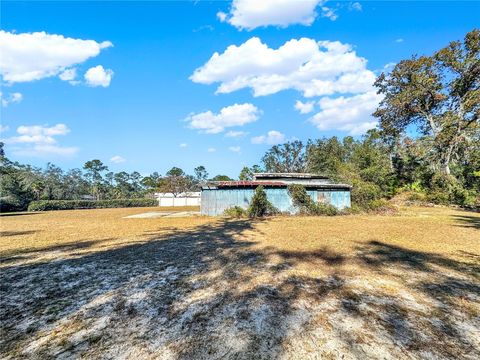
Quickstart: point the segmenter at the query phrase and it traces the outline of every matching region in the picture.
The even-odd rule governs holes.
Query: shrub
[[[224,215],[229,217],[238,218],[246,217],[247,213],[248,212],[244,209],[238,206],[234,206],[229,208],[224,211]]]
[[[385,199],[375,199],[377,200],[373,200],[370,202],[368,207],[369,211],[377,213],[390,214],[397,213],[398,209],[394,206],[387,200]]]
[[[11,197],[2,197],[4,198],[0,198],[0,211],[1,213],[8,212],[20,211],[25,210],[26,205],[22,203],[19,199]]]
[[[88,209],[105,208],[143,207],[150,207],[155,206],[159,203],[154,199],[117,199],[113,200],[46,200],[34,201],[29,204],[28,211],[38,211],[61,210]]]
[[[292,199],[293,204],[298,210],[300,214],[319,215],[325,215],[330,216],[337,215],[339,212],[337,208],[330,204],[319,203],[315,203],[312,198],[308,195],[304,186],[297,184],[293,184],[288,186],[288,192]]]
[[[381,198],[383,194],[381,188],[377,185],[373,183],[360,180],[356,180],[352,182],[352,188],[351,192],[352,202],[356,204],[360,207],[364,209],[368,209],[370,201],[376,200]]]
[[[339,214],[339,210],[334,206],[330,204],[320,203],[313,203],[312,212],[312,214],[317,215],[334,216]]]
[[[455,177],[442,173],[438,173],[433,176],[430,183],[431,190],[427,195],[428,200],[438,204],[442,204],[446,205],[450,204],[465,205],[473,205],[478,199],[478,194],[473,190],[466,190],[458,181]]]
[[[406,191],[406,199],[410,201],[416,202],[420,202],[421,203],[426,201],[427,200],[427,196],[425,192],[421,191]]]
[[[341,212],[341,214],[346,215],[350,215],[359,214],[363,212],[363,209],[358,206],[359,205],[353,204],[350,207],[342,209]]]
[[[314,203],[311,197],[308,195],[304,186],[297,184],[293,184],[288,186],[288,192],[292,200],[293,205],[297,208],[300,214],[310,214],[314,206]]]
[[[249,217],[253,218],[276,214],[279,212],[268,200],[265,192],[263,186],[259,185],[256,189],[249,206],[247,210],[247,213]]]

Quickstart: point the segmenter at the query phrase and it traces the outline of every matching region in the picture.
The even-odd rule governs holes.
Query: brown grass
[[[179,358],[268,358],[280,356],[287,358],[438,357],[477,358],[480,353],[478,331],[480,308],[480,214],[445,208],[403,208],[397,216],[358,215],[335,217],[279,217],[258,221],[201,217],[176,218],[124,219],[128,215],[160,210],[156,208],[64,211],[1,216],[0,265],[3,273],[1,319],[3,325],[0,355],[17,357],[80,356]]]

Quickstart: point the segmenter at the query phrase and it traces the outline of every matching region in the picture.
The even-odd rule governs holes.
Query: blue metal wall
[[[227,189],[229,188],[221,189],[206,189],[202,190],[201,199],[201,213],[209,216],[221,215],[225,210],[234,206],[239,206],[246,209],[254,193],[255,189],[243,188]],[[315,202],[318,202],[318,196],[324,197],[326,203],[328,203],[340,209],[346,208],[351,206],[350,199],[350,191],[344,190],[307,189],[307,192]],[[287,188],[265,188],[268,200],[278,209],[283,212],[295,213],[295,209],[289,196]]]

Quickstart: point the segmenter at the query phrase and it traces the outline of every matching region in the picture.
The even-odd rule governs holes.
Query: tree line
[[[227,175],[218,175],[210,178],[204,166],[199,166],[194,169],[193,175],[188,174],[178,167],[173,167],[163,176],[156,171],[145,177],[136,171],[130,173],[123,171],[114,173],[100,160],[96,159],[86,162],[81,170],[77,168],[66,171],[52,163],[48,163],[45,168],[41,168],[23,164],[9,160],[6,156],[3,147],[3,143],[0,142],[0,199],[2,211],[8,211],[25,210],[30,202],[36,200],[109,200],[122,199],[153,198],[154,192],[164,192],[173,193],[175,197],[182,193],[200,190],[202,183],[208,180],[217,181],[231,180]]]
[[[390,198],[404,192],[412,199],[448,204],[480,206],[480,32],[477,28],[467,34],[462,41],[454,41],[430,56],[416,56],[400,62],[388,73],[382,73],[374,84],[383,98],[374,114],[380,124],[359,139],[348,136],[342,139],[336,137],[287,142],[271,147],[261,159],[260,164],[243,168],[239,175],[239,180],[250,180],[255,172],[311,172],[327,175],[334,181],[352,184],[352,202],[362,208],[372,207],[381,200]],[[2,211],[25,209],[30,201],[40,199],[123,199],[149,197],[156,191],[178,194],[188,191],[198,191],[202,183],[208,180],[224,181],[232,179],[225,175],[210,177],[204,166],[196,167],[192,175],[175,166],[162,177],[157,171],[145,177],[137,172],[112,172],[98,159],[86,162],[82,168],[65,171],[49,162],[44,170],[10,161],[5,155],[1,143],[0,152],[0,190]]]

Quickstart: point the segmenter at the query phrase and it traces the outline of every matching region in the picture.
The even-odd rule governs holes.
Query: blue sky
[[[280,4],[274,9],[252,9],[239,0],[235,3],[215,1],[85,2],[1,2],[2,56],[9,55],[2,65],[2,96],[1,119],[7,156],[19,162],[42,166],[51,161],[65,168],[81,167],[85,161],[95,158],[101,159],[114,171],[164,172],[176,165],[191,173],[196,165],[204,165],[211,175],[224,174],[236,177],[243,166],[256,164],[271,145],[284,140],[353,135],[358,136],[375,122],[369,115],[379,99],[372,92],[370,79],[387,67],[414,54],[429,54],[480,25],[480,2],[344,2],[309,0],[302,5]],[[293,106],[300,100],[304,114]],[[37,32],[45,33],[30,39],[29,34]],[[95,43],[76,43],[81,38]],[[76,44],[72,47],[64,46],[69,40]],[[219,58],[209,60],[216,51]],[[73,68],[77,77],[69,76]]]

